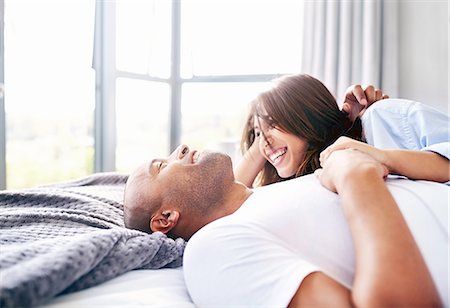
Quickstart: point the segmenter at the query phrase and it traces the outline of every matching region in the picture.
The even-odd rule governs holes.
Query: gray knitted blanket
[[[113,173],[98,173],[80,180],[31,189],[12,191],[0,191],[0,307],[32,306],[43,303],[54,296],[79,290],[99,284],[133,269],[152,269],[181,266],[185,242],[181,239],[173,240],[160,233],[149,234],[124,228],[122,199],[126,176]]]

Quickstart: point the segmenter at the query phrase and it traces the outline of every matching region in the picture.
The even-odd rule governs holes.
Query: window
[[[214,1],[202,0],[181,1],[181,71],[182,77],[187,79],[196,76],[274,74],[296,72],[300,69],[302,33],[302,1],[264,0],[218,0]]]
[[[94,8],[90,0],[48,0],[44,1],[22,0],[5,0],[5,60],[5,107],[6,129],[6,182],[8,188],[21,188],[74,178],[93,173],[93,120],[95,87],[94,72],[91,67],[92,55]]]
[[[115,11],[115,19],[116,73],[115,90],[117,139],[115,168],[119,171],[128,172],[134,169],[138,164],[146,161],[153,157],[162,157],[167,155],[169,146],[170,116],[170,95],[171,31],[171,1],[121,0],[116,2]]]
[[[5,89],[7,188],[14,188],[30,186],[74,178],[98,171],[112,171],[129,172],[139,164],[155,156],[166,156],[181,142],[196,148],[214,148],[226,151],[235,158],[249,103],[258,93],[267,88],[269,81],[278,75],[300,72],[302,33],[302,1],[292,0],[109,0],[93,2],[89,0],[5,0]],[[95,70],[91,68],[93,54]]]
[[[190,83],[186,82],[183,86],[182,91],[182,126],[181,142],[198,149],[211,149],[220,150],[228,153],[235,162],[239,156],[239,144],[249,104],[256,94],[264,90],[267,86],[267,82],[213,82],[206,82]]]
[[[169,89],[168,84],[142,80],[138,80],[123,78],[118,78],[116,82],[117,139],[116,168],[125,172],[131,170],[136,167],[136,163],[148,161],[152,157],[162,157],[166,155],[169,142],[169,136],[167,132],[169,131]]]
[[[117,56],[116,63],[118,71],[161,77],[166,79],[170,77],[171,23],[171,1],[125,0],[118,0],[116,6],[116,44]]]
[[[117,97],[117,132],[118,136],[116,166],[118,170],[128,172],[138,164],[153,156],[166,156],[181,142],[198,149],[211,148],[225,151],[237,160],[238,146],[249,102],[268,86],[268,81],[281,74],[300,72],[302,32],[302,2],[291,0],[244,0],[187,0],[170,2],[162,0],[146,1],[118,0],[116,4],[117,74],[126,79],[129,86],[140,81],[148,81],[148,86],[143,86],[133,94]],[[167,92],[153,89],[158,84],[165,84]],[[148,94],[139,95],[141,90]]]

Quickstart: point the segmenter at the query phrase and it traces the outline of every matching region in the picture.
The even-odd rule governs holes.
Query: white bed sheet
[[[143,270],[136,270],[129,272],[97,286],[80,291],[56,297],[41,307],[102,307],[124,307],[129,306],[164,307],[196,307],[190,298],[185,285],[182,267],[173,269]]]

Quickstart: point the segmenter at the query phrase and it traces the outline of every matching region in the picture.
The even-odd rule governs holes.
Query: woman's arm
[[[235,179],[248,187],[252,187],[256,177],[263,167],[266,161],[260,152],[259,147],[259,142],[260,136],[252,144],[247,152],[245,152],[242,158],[234,169]]]
[[[368,155],[356,150],[343,150],[332,153],[321,169],[316,170],[316,174],[323,185],[329,189],[340,194],[344,213],[348,221],[354,243],[356,256],[356,267],[353,289],[349,291],[324,274],[318,275],[311,274],[302,284],[291,302],[290,307],[305,307],[312,304],[324,304],[344,306],[378,307],[397,306],[416,306],[431,307],[441,305],[440,300],[434,284],[418,248],[401,213],[386,186],[383,179],[387,172],[386,168]],[[324,291],[329,293],[331,302],[327,302]],[[302,296],[298,295],[303,291]]]
[[[445,157],[430,151],[406,150],[399,150],[395,149],[389,150],[382,150],[361,142],[352,139],[347,137],[340,137],[336,142],[331,145],[321,153],[320,160],[323,165],[333,151],[347,149],[356,149],[369,155],[376,160],[386,166],[391,174],[395,174],[402,175],[415,180],[427,180],[439,182],[446,182],[450,180],[450,161]]]
[[[436,153],[429,151],[399,150],[383,150],[385,159],[383,163],[389,168],[390,173],[403,175],[411,179],[436,181],[444,183],[450,180],[450,161],[446,158]]]

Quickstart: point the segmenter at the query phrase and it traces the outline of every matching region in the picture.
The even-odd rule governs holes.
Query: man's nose
[[[177,147],[174,152],[170,155],[169,160],[173,161],[176,160],[180,160],[184,158],[189,152],[189,147],[186,145],[181,145]]]
[[[178,155],[177,153],[178,159],[183,159],[189,152],[189,147],[186,145],[180,145],[178,148]]]

